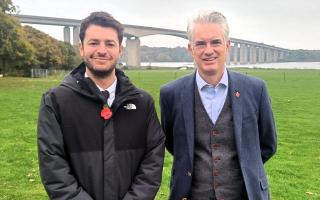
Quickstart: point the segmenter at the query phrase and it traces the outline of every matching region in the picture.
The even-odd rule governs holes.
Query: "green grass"
[[[236,71],[263,78],[266,82],[272,99],[272,104],[275,116],[278,133],[278,152],[266,165],[270,186],[272,200],[291,200],[320,199],[320,88],[320,70],[278,70],[256,69],[240,69]],[[62,76],[43,79],[17,78],[0,78],[0,200],[20,200],[30,199],[35,200],[48,199],[41,183],[38,170],[36,136],[36,127],[39,104],[42,93],[61,82]],[[190,71],[149,70],[143,71],[134,70],[125,72],[137,86],[146,90],[154,97],[157,110],[159,112],[159,87],[164,84]],[[156,199],[163,200],[168,198],[170,172],[172,157],[166,154],[162,185]]]

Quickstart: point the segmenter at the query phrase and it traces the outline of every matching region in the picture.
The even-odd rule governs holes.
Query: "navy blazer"
[[[270,199],[267,180],[263,164],[276,153],[277,140],[275,124],[269,96],[264,81],[260,79],[248,76],[227,70],[229,82],[229,92],[231,96],[231,100],[236,148],[247,193],[250,200],[265,200]],[[191,187],[193,167],[194,147],[194,100],[195,72],[170,83],[162,87],[160,91],[161,123],[166,135],[166,145],[167,149],[174,157],[172,169],[169,200],[180,200],[188,197]]]

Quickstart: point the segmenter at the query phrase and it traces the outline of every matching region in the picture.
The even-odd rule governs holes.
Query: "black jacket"
[[[156,114],[152,97],[145,92],[134,87],[122,71],[116,70],[117,81],[116,96],[111,109],[114,115],[108,120],[104,120],[100,115],[104,102],[103,97],[94,83],[88,78],[84,78],[85,64],[81,65],[68,75],[60,86],[50,90],[43,95],[40,108],[38,126],[38,145],[40,172],[42,181],[50,199],[78,199],[85,200],[89,199],[102,200],[135,199],[144,200],[150,200],[154,198],[160,186],[164,155],[164,136]]]

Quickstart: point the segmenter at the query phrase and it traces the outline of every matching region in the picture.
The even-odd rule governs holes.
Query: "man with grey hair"
[[[229,30],[226,18],[220,13],[215,11],[202,11],[188,23],[188,34],[189,40],[188,49],[194,60],[196,68],[195,73],[185,76],[162,87],[160,93],[161,119],[166,136],[166,148],[174,157],[172,171],[170,200],[186,199],[199,200],[240,200],[244,199],[257,200],[265,200],[270,199],[267,180],[263,164],[275,154],[277,143],[276,129],[269,96],[264,82],[260,79],[240,74],[226,69],[225,60],[230,47]]]

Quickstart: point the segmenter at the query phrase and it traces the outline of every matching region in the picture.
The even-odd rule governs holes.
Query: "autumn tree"
[[[63,56],[63,63],[61,67],[64,69],[68,70],[76,66],[81,62],[81,58],[79,52],[77,48],[73,46],[69,43],[61,41],[59,41],[59,46]]]
[[[28,67],[35,63],[35,50],[31,44],[26,40],[26,36],[19,22],[15,18],[4,13],[0,11],[0,73],[6,74],[7,68],[15,68],[24,69],[24,67]]]
[[[16,7],[13,5],[11,0],[0,0],[0,74],[6,74],[10,69],[10,71],[18,69],[27,71],[31,68],[56,69],[69,69],[79,64],[81,61],[78,51],[71,44],[59,41],[40,31],[30,26],[22,26],[16,18],[8,14],[16,11]]]
[[[12,0],[0,0],[0,12],[7,13],[15,13],[17,10],[17,6],[13,5]]]
[[[63,63],[63,56],[58,44],[58,41],[51,37],[47,34],[40,31],[30,26],[24,26],[23,28],[27,35],[27,40],[32,44],[36,51],[35,54],[36,54],[37,66],[40,68],[46,69],[51,68],[56,68],[62,65]]]

